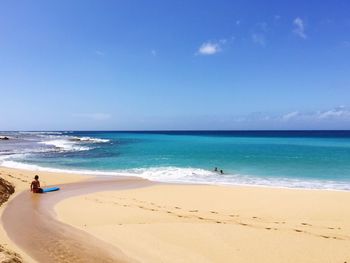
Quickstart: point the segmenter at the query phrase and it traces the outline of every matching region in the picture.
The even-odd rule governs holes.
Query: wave
[[[18,132],[19,134],[36,135],[61,135],[65,133],[66,133],[68,132],[63,132],[47,131],[22,131]]]
[[[81,142],[98,143],[106,143],[111,141],[107,139],[96,138],[88,137],[87,137],[70,137],[70,139],[68,140]]]
[[[335,190],[350,191],[350,182],[325,180],[315,180],[309,179],[307,180],[287,178],[261,177],[236,174],[226,174],[222,175],[208,170],[197,168],[165,167],[157,167],[143,168],[127,169],[115,171],[87,170],[74,170],[55,168],[44,167],[32,164],[29,164],[3,159],[0,165],[7,167],[42,172],[49,172],[70,173],[86,175],[101,176],[135,176],[154,181],[169,183],[203,184],[226,185],[255,186],[300,189],[329,190]]]
[[[62,151],[86,151],[91,149],[90,147],[82,146],[78,145],[76,142],[64,139],[59,139],[55,140],[52,140],[39,142],[39,144],[43,144],[49,146],[54,146],[57,150]]]
[[[87,151],[93,149],[93,147],[86,146],[86,144],[105,143],[109,142],[111,140],[106,139],[87,137],[68,136],[66,135],[56,136],[58,135],[47,134],[49,135],[38,135],[50,140],[48,140],[39,142],[37,143],[42,144],[49,146],[54,146],[56,150],[61,151]]]

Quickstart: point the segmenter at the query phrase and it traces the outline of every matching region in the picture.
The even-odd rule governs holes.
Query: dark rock
[[[2,178],[0,178],[0,206],[8,200],[11,194],[13,194],[15,191],[15,189],[13,185],[7,181]]]

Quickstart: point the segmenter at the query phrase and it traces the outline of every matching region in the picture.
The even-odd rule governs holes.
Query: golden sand
[[[195,185],[158,185],[148,188],[111,192],[105,192],[68,199],[58,204],[56,208],[59,219],[96,236],[105,241],[115,245],[125,253],[142,262],[318,262],[350,262],[350,192],[280,189],[251,187],[234,187]],[[78,206],[80,212],[72,217]]]
[[[315,262],[350,262],[350,192],[286,189],[255,187],[160,184],[143,188],[124,190],[104,191],[101,183],[98,192],[89,194],[79,193],[80,196],[70,197],[60,202],[54,207],[59,220],[96,238],[104,244],[114,247],[132,261],[147,262]],[[16,185],[17,193],[21,190],[27,191],[34,172],[0,168],[0,175]],[[39,172],[42,184],[49,185],[73,182],[79,182],[75,185],[85,187],[82,182],[87,176]],[[8,238],[3,228],[0,232],[0,244],[6,243],[8,247],[19,253],[29,262],[32,258]],[[4,207],[0,209],[3,214]],[[63,188],[60,192],[65,193]]]
[[[85,176],[61,173],[39,172],[30,171],[10,168],[0,167],[0,176],[15,186],[15,193],[10,197],[10,201],[23,191],[29,191],[31,182],[36,174],[39,174],[40,178],[41,186],[43,187],[57,184],[77,182],[85,180],[90,178],[89,176]],[[5,258],[6,254],[12,254],[19,253],[25,262],[35,262],[32,258],[13,242],[7,235],[4,229],[1,221],[0,228],[0,245],[5,253],[1,253]],[[4,203],[0,208],[0,217],[8,205],[8,203]]]

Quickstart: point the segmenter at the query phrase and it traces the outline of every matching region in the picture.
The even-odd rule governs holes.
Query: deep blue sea
[[[40,171],[45,170],[61,170],[100,175],[134,175],[154,180],[170,182],[258,185],[303,188],[350,190],[350,131],[172,131],[132,132],[75,131],[71,132],[1,132],[0,136],[7,135],[11,140],[0,140],[0,165]],[[223,170],[224,175],[214,171],[214,167]]]

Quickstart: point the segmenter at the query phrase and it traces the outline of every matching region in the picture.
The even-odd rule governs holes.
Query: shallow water
[[[350,131],[238,131],[146,132],[78,132],[34,133],[6,133],[15,139],[0,144],[0,150],[3,154],[1,164],[6,166],[38,170],[62,169],[90,174],[109,175],[135,175],[154,180],[170,182],[237,184],[269,185],[287,187],[350,190]],[[223,175],[213,172],[214,166],[224,171]]]
[[[98,180],[91,180],[77,183],[62,185],[60,191],[43,194],[33,194],[28,191],[24,191],[14,198],[7,206],[2,216],[2,224],[8,235],[11,239],[34,259],[40,262],[80,262],[84,263],[95,262],[108,263],[135,262],[117,248],[98,239],[80,230],[56,220],[54,212],[54,206],[60,201],[66,198],[101,191],[126,189],[151,186],[154,183],[136,178],[118,178],[113,178]]]

